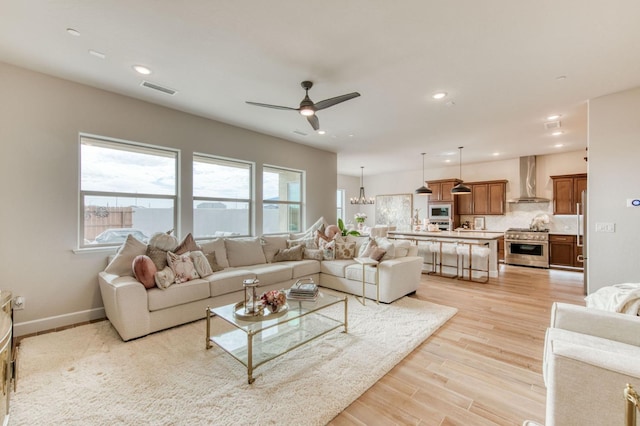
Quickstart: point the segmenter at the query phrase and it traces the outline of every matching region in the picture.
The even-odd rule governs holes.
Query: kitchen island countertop
[[[388,235],[393,238],[399,238],[416,237],[458,239],[489,240],[496,240],[504,237],[504,233],[498,232],[490,232],[470,230],[466,230],[462,231],[438,231],[434,232],[424,231],[408,231],[404,232],[400,231],[389,231]]]

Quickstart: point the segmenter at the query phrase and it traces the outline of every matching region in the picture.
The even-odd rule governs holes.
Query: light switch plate
[[[596,232],[602,232],[611,233],[615,232],[615,223],[597,223],[596,222],[595,227]]]

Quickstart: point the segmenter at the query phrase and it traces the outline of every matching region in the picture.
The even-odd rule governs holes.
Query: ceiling
[[[444,166],[446,160],[458,163],[458,146],[464,146],[463,163],[585,149],[587,141],[587,100],[640,85],[640,2],[634,0],[585,1],[581,0],[451,0],[447,1],[421,0],[328,0],[315,2],[295,0],[245,1],[191,0],[184,2],[165,0],[0,0],[0,61],[86,84],[292,141],[338,153],[338,173],[358,176],[363,165],[367,174],[422,168],[421,152],[425,152],[426,168]],[[304,96],[302,80],[315,82],[309,94],[315,102],[357,90],[361,96],[317,113],[324,135],[318,135],[298,112],[248,106],[247,101],[297,107]],[[553,136],[544,124],[550,114],[560,114],[562,136]],[[178,91],[172,96],[140,86],[143,80]],[[152,74],[143,77],[131,68],[138,63],[152,69]],[[439,102],[431,97],[436,91],[448,92]],[[68,28],[75,29],[80,35],[69,35]]]

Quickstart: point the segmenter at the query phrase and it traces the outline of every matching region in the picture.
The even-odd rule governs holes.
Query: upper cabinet
[[[551,176],[553,183],[553,200],[554,214],[578,214],[577,204],[581,202],[581,194],[587,187],[587,173],[581,174],[563,175],[555,176]]]
[[[457,195],[456,202],[457,214],[462,215],[501,215],[505,214],[506,197],[506,180],[493,181],[465,183],[471,190],[471,194]]]
[[[429,197],[429,202],[438,201],[443,201],[450,202],[454,201],[453,197],[454,197],[451,193],[452,188],[456,185],[461,181],[457,179],[448,179],[444,180],[429,181],[427,182],[428,186],[432,191]]]

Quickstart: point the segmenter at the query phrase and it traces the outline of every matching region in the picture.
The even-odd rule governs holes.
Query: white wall
[[[553,232],[573,234],[577,230],[575,216],[552,216],[553,208],[551,203],[536,204],[507,204],[507,215],[485,217],[487,229],[501,232],[510,227],[528,227],[532,218],[539,214],[545,213],[551,216],[550,228]],[[553,195],[553,187],[550,176],[566,174],[583,173],[587,172],[587,165],[583,159],[585,151],[581,150],[557,154],[537,156],[536,165],[537,196],[552,199]],[[508,179],[506,199],[516,198],[520,195],[519,170],[519,158],[462,165],[462,178],[467,182]],[[365,187],[367,196],[408,193],[413,193],[422,183],[422,168],[397,173],[365,176]],[[425,180],[457,178],[459,174],[458,164],[446,167],[425,169]],[[343,182],[351,185],[351,191],[347,196],[357,195],[359,187],[359,178],[341,175],[338,180],[339,185]],[[365,211],[369,216],[368,225],[375,224],[375,206],[357,206],[351,209],[353,215],[357,211]],[[414,195],[414,209],[419,207],[421,218],[426,215],[427,197]],[[462,220],[470,220],[473,218],[464,216]]]
[[[79,84],[0,63],[0,138],[4,151],[1,158],[0,176],[3,183],[1,222],[4,226],[0,254],[6,265],[1,288],[26,297],[26,309],[15,313],[16,335],[104,316],[97,280],[97,273],[104,268],[108,253],[103,251],[78,254],[73,252],[77,245],[79,204],[78,196],[79,132],[181,149],[181,171],[180,204],[184,213],[179,219],[178,233],[180,238],[192,230],[191,169],[192,152],[201,152],[256,162],[256,174],[262,174],[261,164],[266,164],[305,170],[307,189],[305,211],[306,224],[311,224],[320,216],[335,217],[335,192],[337,185],[336,154],[293,143]],[[261,234],[261,210],[256,211],[256,234]],[[262,194],[259,185],[255,193]]]
[[[640,207],[625,207],[628,198],[640,199],[640,170],[638,163],[640,156],[640,88],[629,90],[594,99],[589,101],[589,171],[588,194],[588,292],[592,293],[601,287],[617,283],[640,282]],[[595,232],[597,223],[615,223],[615,233]]]

